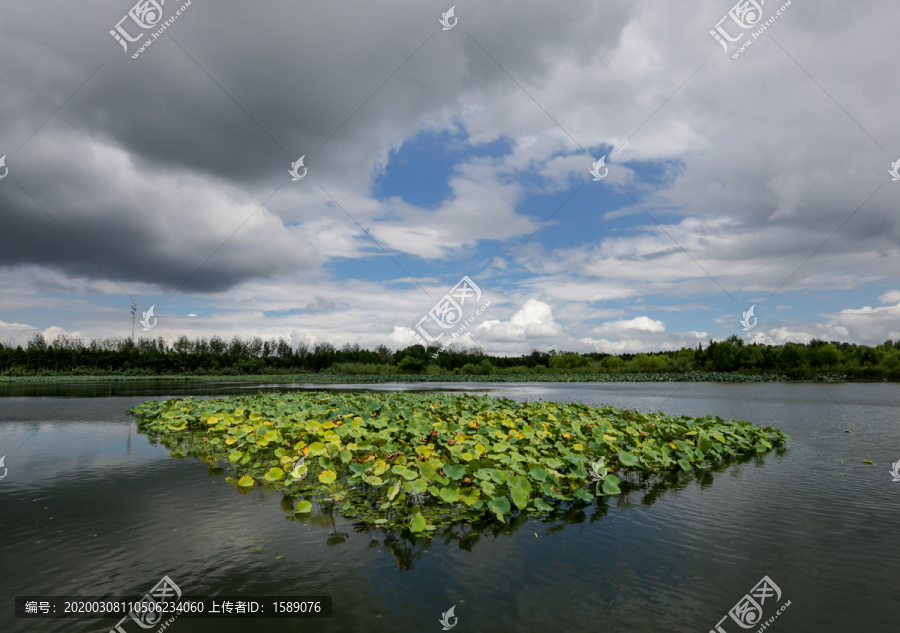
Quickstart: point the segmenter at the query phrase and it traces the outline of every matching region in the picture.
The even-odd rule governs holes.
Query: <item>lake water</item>
[[[177,459],[139,433],[126,409],[144,400],[309,388],[354,388],[350,385],[264,385],[245,383],[158,382],[51,385],[0,384],[0,451],[8,471],[0,486],[0,631],[110,631],[117,620],[13,618],[14,595],[143,595],[166,574],[188,595],[333,596],[333,618],[316,620],[177,619],[167,630],[176,632],[287,631],[440,632],[442,614],[455,604],[456,632],[664,632],[755,631],[738,626],[727,614],[766,575],[783,594],[762,604],[765,619],[791,601],[767,630],[785,632],[896,632],[900,624],[900,482],[892,482],[891,463],[900,460],[900,384],[822,384],[600,383],[365,385],[365,389],[472,391],[519,399],[576,401],[693,416],[710,414],[780,428],[793,438],[785,450],[736,462],[714,472],[674,475],[645,488],[543,521],[529,520],[492,529],[459,528],[429,542],[392,537],[327,515],[294,521],[280,494],[257,489],[244,496],[223,481],[227,473],[191,458]],[[125,631],[146,630],[129,621]]]

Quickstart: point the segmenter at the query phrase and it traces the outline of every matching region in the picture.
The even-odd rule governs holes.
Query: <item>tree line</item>
[[[281,339],[241,338],[236,336],[229,341],[219,337],[189,339],[184,336],[170,342],[163,338],[107,338],[88,341],[62,334],[50,343],[39,333],[24,347],[0,344],[0,375],[95,375],[114,374],[137,375],[222,375],[328,373],[349,375],[430,374],[480,375],[495,374],[579,374],[725,372],[752,374],[777,374],[799,379],[811,379],[823,375],[865,380],[900,380],[900,340],[873,346],[817,340],[779,345],[746,344],[739,336],[679,350],[632,354],[582,353],[532,350],[527,356],[491,356],[476,348],[441,348],[416,345],[394,351],[381,344],[372,351],[351,343],[338,348],[328,342],[291,344]]]

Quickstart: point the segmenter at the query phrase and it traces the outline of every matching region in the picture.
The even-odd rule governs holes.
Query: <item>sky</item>
[[[516,0],[339,2],[166,0],[70,2],[0,1],[0,342],[24,344],[37,333],[95,338],[132,336],[132,299],[137,304],[136,336],[280,338],[292,343],[406,347],[421,341],[479,347],[491,354],[526,355],[530,350],[629,353],[676,349],[738,335],[750,343],[776,344],[824,339],[872,345],[900,337],[900,93],[894,48],[899,7],[889,0],[839,2],[699,0],[690,4],[627,0],[551,3]]]

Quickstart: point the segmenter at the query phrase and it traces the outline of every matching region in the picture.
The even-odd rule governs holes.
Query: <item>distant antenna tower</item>
[[[135,333],[135,324],[136,304],[135,300],[133,297],[131,310],[132,318],[132,342],[134,345]]]

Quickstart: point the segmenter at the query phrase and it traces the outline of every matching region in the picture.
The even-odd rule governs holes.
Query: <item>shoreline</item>
[[[328,384],[429,383],[445,382],[450,383],[472,382],[477,383],[528,383],[561,382],[596,383],[637,382],[665,383],[674,382],[765,383],[773,382],[796,383],[884,383],[898,382],[885,379],[867,380],[838,375],[823,374],[814,379],[792,377],[781,374],[745,374],[718,372],[689,372],[681,373],[564,374],[498,374],[476,375],[438,374],[330,374],[324,373],[228,375],[224,374],[204,375],[174,374],[167,375],[89,374],[84,375],[58,374],[39,374],[19,376],[0,376],[0,383],[40,383],[44,384],[86,382],[130,382],[159,381],[204,382],[259,382],[290,383],[299,382]]]

